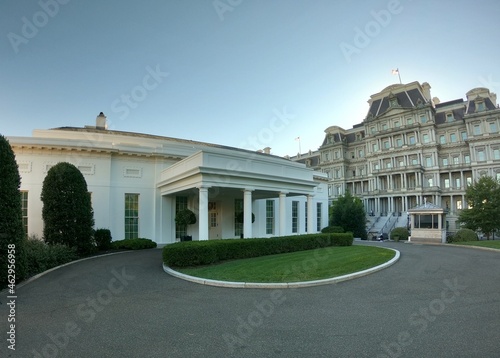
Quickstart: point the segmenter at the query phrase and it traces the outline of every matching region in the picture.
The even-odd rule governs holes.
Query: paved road
[[[5,293],[0,298],[0,317],[2,324],[1,357],[100,357],[383,357],[500,357],[500,253],[463,248],[392,243],[372,243],[397,248],[402,253],[399,262],[387,269],[365,277],[337,284],[292,290],[219,288],[199,285],[168,276],[161,269],[161,249],[126,253],[84,261],[56,270],[18,289],[16,304],[16,351],[7,349],[8,314]]]

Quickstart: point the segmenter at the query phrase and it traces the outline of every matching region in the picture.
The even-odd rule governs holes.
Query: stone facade
[[[455,232],[458,212],[467,206],[465,192],[467,186],[484,174],[500,180],[500,110],[497,104],[496,95],[485,88],[475,88],[466,93],[466,100],[458,99],[442,103],[435,97],[431,97],[429,83],[412,82],[408,84],[395,84],[370,97],[368,113],[363,121],[349,129],[333,126],[326,129],[324,140],[318,151],[290,158],[328,174],[328,194],[331,201],[348,190],[363,200],[368,216],[381,217],[393,216],[401,218],[393,226],[403,226],[409,222],[407,215],[408,210],[425,202],[431,202],[448,211],[446,229]]]

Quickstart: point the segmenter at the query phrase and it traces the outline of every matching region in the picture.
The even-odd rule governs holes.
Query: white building
[[[43,230],[41,193],[43,181],[49,169],[60,161],[74,164],[84,174],[92,199],[96,228],[110,228],[114,240],[137,237],[149,238],[160,244],[173,243],[186,234],[195,240],[220,239],[240,237],[268,237],[318,232],[328,224],[328,208],[327,175],[308,168],[303,164],[268,154],[212,144],[159,136],[108,130],[105,117],[101,112],[96,121],[96,126],[80,128],[66,127],[47,130],[33,130],[33,137],[7,137],[14,151],[20,172],[25,227],[29,235],[42,236]],[[191,209],[197,215],[197,223],[188,227],[186,232],[175,225],[175,212],[185,208]],[[238,223],[235,216],[244,211],[244,223]],[[256,219],[252,224],[252,212]]]

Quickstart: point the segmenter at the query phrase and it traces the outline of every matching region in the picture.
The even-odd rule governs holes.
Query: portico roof
[[[284,192],[288,195],[313,195],[318,184],[315,178],[325,174],[316,172],[300,163],[285,160],[271,156],[245,153],[219,148],[205,148],[161,171],[160,179],[157,185],[163,195],[170,194],[194,188],[205,187],[209,188],[214,187],[230,189],[246,189],[256,191],[262,191],[275,193]]]

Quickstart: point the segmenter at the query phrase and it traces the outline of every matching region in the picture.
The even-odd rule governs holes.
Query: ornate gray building
[[[301,154],[290,159],[305,163],[328,174],[328,188],[330,202],[348,190],[363,200],[368,215],[374,218],[367,224],[370,231],[387,231],[390,227],[407,225],[407,210],[428,201],[447,210],[447,231],[455,231],[459,211],[467,205],[465,195],[466,186],[485,174],[500,181],[500,110],[496,102],[496,95],[485,88],[475,88],[466,93],[466,100],[458,99],[442,103],[430,94],[430,84],[414,82],[408,84],[392,85],[371,96],[367,115],[363,122],[348,130],[335,126],[327,127],[324,140],[318,151]],[[384,223],[384,227],[377,227],[376,221]]]

